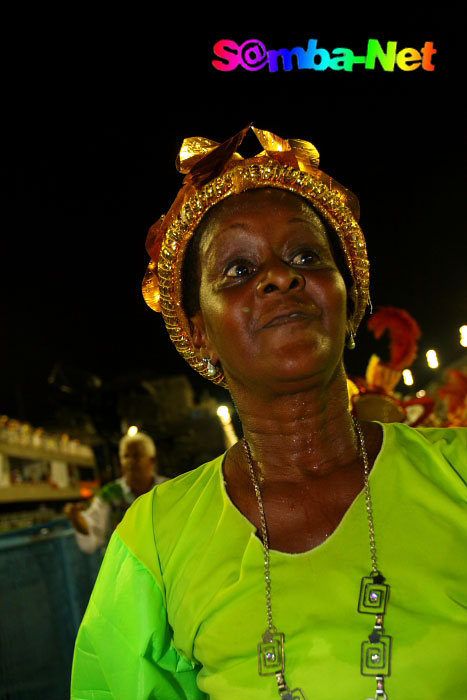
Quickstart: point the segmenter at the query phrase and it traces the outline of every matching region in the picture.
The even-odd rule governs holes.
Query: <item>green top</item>
[[[140,497],[127,513],[112,539],[77,639],[73,671],[72,694],[73,700],[169,700],[182,699],[243,700],[278,699],[275,676],[258,676],[257,646],[266,628],[263,549],[253,525],[234,507],[223,485],[222,456]],[[384,425],[384,443],[370,475],[379,566],[391,588],[385,620],[385,632],[393,638],[392,671],[385,684],[389,700],[465,698],[465,660],[467,656],[467,588],[465,503],[467,499],[467,429],[412,429],[400,424]],[[360,674],[361,643],[371,634],[375,616],[357,612],[361,579],[371,571],[364,493],[359,494],[332,535],[316,549],[298,555],[271,551],[272,599],[275,625],[285,634],[286,678],[291,688],[299,686],[309,700],[363,699],[375,696],[375,679]]]
[[[110,507],[110,527],[112,532],[121,521],[128,509],[136,498],[123,477],[114,481],[108,483],[98,491],[96,495]]]

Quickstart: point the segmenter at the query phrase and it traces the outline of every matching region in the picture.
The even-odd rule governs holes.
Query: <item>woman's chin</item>
[[[243,372],[236,377],[228,378],[229,387],[234,390],[235,384],[239,384],[250,388],[254,387],[254,392],[261,392],[261,388],[264,387],[264,394],[277,391],[295,393],[299,391],[303,391],[332,383],[338,369],[342,366],[342,371],[344,372],[341,359],[330,362],[330,357],[324,357],[318,353],[302,353],[297,348],[294,354],[278,354],[266,361],[262,362],[260,368],[256,365],[252,369],[252,364],[247,363]]]
[[[287,343],[280,344],[275,353],[271,355],[271,367],[273,376],[280,380],[306,379],[333,372],[336,366],[340,362],[342,355],[337,356],[327,339],[316,335],[312,340],[306,339],[297,339]]]

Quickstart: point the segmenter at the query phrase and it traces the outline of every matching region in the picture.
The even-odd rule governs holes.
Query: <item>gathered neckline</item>
[[[305,557],[310,556],[328,546],[338,535],[345,525],[345,522],[350,516],[364,496],[364,488],[362,488],[355,497],[348,507],[339,523],[330,535],[317,546],[305,551],[293,553],[269,548],[271,555],[282,557]],[[263,545],[256,527],[239,509],[232,500],[227,491],[224,473],[224,464],[227,452],[225,452],[219,459],[218,471],[220,480],[220,486],[223,497],[229,508],[233,509],[241,520],[248,525],[251,535],[263,551]],[[382,455],[385,450],[387,439],[387,425],[374,420],[374,422],[381,426],[383,434],[381,446],[369,475],[370,484],[374,482],[374,474],[381,460]]]

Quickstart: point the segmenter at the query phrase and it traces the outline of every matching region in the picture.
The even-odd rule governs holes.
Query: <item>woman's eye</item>
[[[315,252],[308,250],[304,250],[306,251],[301,251],[294,256],[291,260],[291,264],[301,265],[305,265],[317,261],[317,256]]]
[[[237,278],[246,276],[251,273],[253,269],[253,265],[246,262],[240,261],[233,264],[228,267],[225,273],[227,277],[232,277]]]

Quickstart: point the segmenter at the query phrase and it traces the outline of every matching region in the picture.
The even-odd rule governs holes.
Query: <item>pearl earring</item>
[[[352,350],[356,348],[355,337],[353,331],[350,331],[346,343],[346,347],[350,350]]]
[[[204,361],[206,361],[206,367],[209,377],[214,377],[217,373],[217,368],[212,364],[210,359],[208,358]]]

